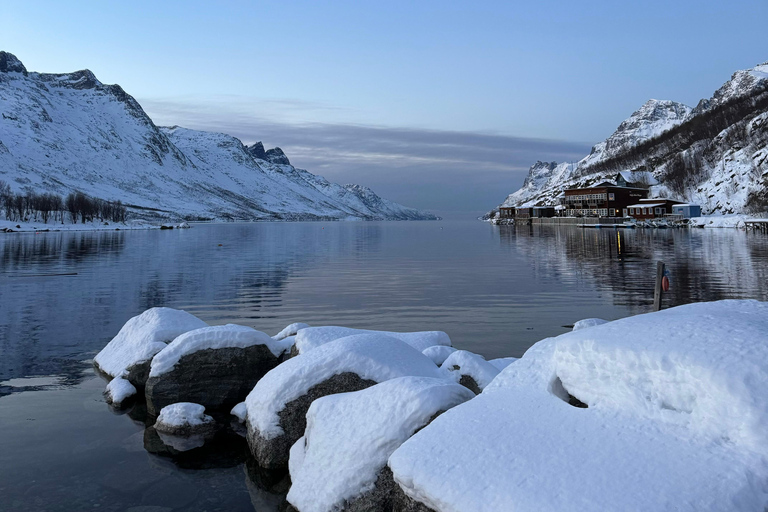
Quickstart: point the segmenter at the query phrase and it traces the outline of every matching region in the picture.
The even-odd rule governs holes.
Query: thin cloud
[[[313,119],[325,106],[289,100],[273,100],[262,102],[217,101],[196,103],[189,100],[140,100],[146,111],[158,125],[178,125],[194,129],[227,133],[249,144],[260,140],[268,147],[281,146],[294,165],[341,183],[359,183],[370,187],[384,197],[410,206],[445,211],[477,211],[490,209],[521,185],[529,167],[537,160],[576,161],[588,153],[589,144],[575,142],[508,136],[490,133],[445,131],[424,129],[367,126],[347,123],[295,122],[296,118]]]

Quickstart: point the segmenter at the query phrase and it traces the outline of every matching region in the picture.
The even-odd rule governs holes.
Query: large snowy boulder
[[[768,393],[768,303],[749,301],[724,301],[687,305],[660,312],[626,318],[541,341],[499,375],[477,398],[448,411],[399,447],[388,460],[396,482],[417,510],[425,506],[439,512],[633,510],[674,511],[729,510],[765,510],[768,502]],[[570,406],[572,397],[587,408]]]
[[[123,377],[136,387],[144,387],[148,377],[150,363],[153,357],[177,337],[186,332],[208,326],[205,322],[184,311],[161,307],[149,309],[143,313],[128,320],[115,337],[94,357],[94,365],[97,370],[111,377]]]
[[[283,348],[280,343],[264,333],[245,326],[229,324],[222,326],[209,326],[184,333],[176,338],[152,359],[145,392],[149,413],[154,414],[167,405],[177,402],[192,402],[201,404],[209,409],[230,408],[244,399],[261,377],[278,364]]]
[[[268,468],[286,467],[290,448],[304,433],[306,422],[305,416],[312,402],[322,396],[360,390],[397,377],[416,376],[444,378],[444,374],[431,360],[409,345],[397,339],[381,334],[368,334],[350,336],[333,341],[288,360],[265,375],[256,385],[246,399],[248,442],[253,455],[262,466]]]
[[[458,350],[449,355],[442,364],[441,368],[449,372],[449,374],[454,380],[477,394],[481,393],[484,388],[500,373],[500,369],[490,362],[486,360],[481,356],[468,351]]]
[[[296,335],[293,351],[294,355],[302,354],[332,341],[345,337],[360,334],[372,334],[385,335],[402,341],[420,351],[433,346],[451,346],[451,340],[445,332],[439,331],[427,331],[406,333],[358,329],[334,326],[325,326],[300,329]]]
[[[388,458],[394,450],[437,415],[474,397],[473,393],[462,386],[443,379],[424,377],[403,377],[390,380],[361,391],[327,396],[314,401],[308,411],[305,435],[295,443],[291,450],[289,465],[292,484],[287,499],[299,512],[371,511],[392,509],[391,498],[394,485],[391,474],[386,465]]]

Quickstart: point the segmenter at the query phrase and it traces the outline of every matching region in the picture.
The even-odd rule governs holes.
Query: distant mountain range
[[[28,72],[22,62],[10,53],[0,52],[0,179],[6,181],[15,192],[51,192],[63,195],[78,190],[93,197],[126,203],[136,216],[176,219],[262,220],[318,220],[322,219],[403,220],[437,219],[434,215],[381,198],[368,188],[358,185],[339,185],[304,170],[295,168],[280,148],[266,150],[260,142],[248,147],[230,135],[155,125],[136,100],[117,85],[104,85],[88,70],[59,74]]]
[[[537,162],[531,167],[522,187],[511,195],[499,206],[531,206],[556,204],[557,198],[565,189],[584,187],[611,179],[619,172],[651,185],[651,197],[667,197],[701,204],[703,213],[748,213],[768,210],[768,62],[750,69],[738,71],[709,99],[703,100],[694,108],[672,101],[649,100],[622,123],[609,138],[593,147],[591,153],[578,162]]]

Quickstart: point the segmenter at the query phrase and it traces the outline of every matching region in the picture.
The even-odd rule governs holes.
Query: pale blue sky
[[[718,88],[733,72],[768,60],[768,1],[534,2],[204,2],[200,1],[58,2],[0,0],[0,49],[15,53],[31,71],[60,72],[89,68],[105,83],[118,83],[139,100],[157,123],[228,132],[248,143],[258,140],[282,147],[295,164],[339,182],[359,182],[392,199],[429,209],[490,209],[521,183],[527,167],[537,160],[578,159],[649,98],[672,99],[692,105]]]

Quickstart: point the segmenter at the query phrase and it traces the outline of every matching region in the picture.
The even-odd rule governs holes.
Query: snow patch
[[[171,371],[176,364],[184,357],[198,351],[210,349],[237,348],[244,348],[256,345],[264,345],[277,357],[282,353],[283,349],[278,343],[266,334],[250,327],[232,324],[220,326],[207,326],[184,333],[176,338],[153,358],[151,364],[150,377],[157,377]]]
[[[125,376],[127,368],[137,363],[149,361],[171,341],[182,334],[189,331],[207,326],[205,322],[184,311],[164,308],[152,308],[139,315],[128,320],[115,337],[95,356],[94,361],[102,371],[113,377]]]
[[[461,376],[465,375],[472,377],[482,391],[499,374],[500,370],[494,365],[487,361],[481,356],[468,351],[458,350],[448,356],[440,368],[448,371],[452,378],[459,383]]]
[[[588,318],[575,322],[572,330],[574,331],[578,330],[608,323],[609,321],[598,318]]]
[[[118,377],[111,380],[107,385],[105,393],[106,393],[108,402],[110,402],[114,405],[119,407],[125,400],[135,395],[137,392],[136,388],[127,380],[120,377]]]
[[[167,427],[171,427],[176,428],[188,426],[192,427],[207,424],[214,421],[212,417],[205,414],[205,407],[198,404],[186,402],[175,403],[165,407],[161,410],[154,428],[158,430],[167,430]]]
[[[429,347],[438,345],[445,346],[451,346],[451,340],[445,332],[439,331],[428,331],[405,333],[357,329],[333,326],[302,328],[296,336],[296,341],[295,345],[300,354],[307,352],[334,340],[349,336],[360,334],[378,334],[401,340],[416,349],[422,351]]]
[[[296,322],[298,323],[293,323],[287,326],[272,338],[279,341],[291,336],[295,336],[299,330],[310,327],[308,324],[304,323]]]
[[[644,510],[764,510],[768,504],[768,490],[762,483],[768,480],[768,394],[768,304],[755,301],[723,301],[687,305],[655,313],[635,316],[537,342],[519,361],[505,369],[478,397],[443,414],[397,449],[388,460],[396,481],[409,496],[437,511]],[[566,394],[586,403],[588,408],[570,406]]]
[[[426,356],[429,357],[436,365],[440,366],[451,354],[457,350],[451,346],[441,345],[436,345],[425,349],[421,352]]]
[[[306,434],[292,446],[289,464],[292,485],[287,497],[288,501],[303,512],[328,512],[341,509],[345,501],[350,500],[373,488],[379,472],[385,465],[392,452],[434,416],[474,397],[472,392],[463,387],[445,380],[425,377],[403,377],[393,379],[360,391],[327,396],[314,401],[308,410]]]
[[[284,362],[268,373],[259,381],[246,399],[248,424],[257,429],[262,437],[271,439],[283,434],[278,415],[287,403],[303,395],[315,385],[337,374],[352,372],[364,379],[380,382],[403,376],[419,376],[441,378],[444,374],[428,358],[404,342],[382,334],[366,333],[346,337],[325,343],[312,350]]]

